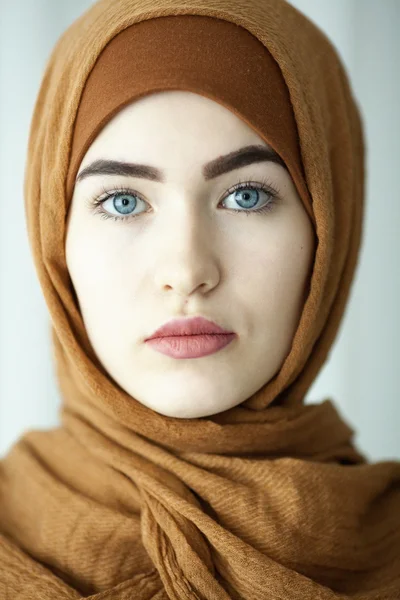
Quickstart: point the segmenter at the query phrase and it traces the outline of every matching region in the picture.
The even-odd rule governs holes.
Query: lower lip
[[[155,338],[151,339],[146,342],[154,349],[161,353],[172,357],[181,359],[202,357],[216,352],[229,344],[237,335],[233,333],[231,334],[219,334],[191,335]]]

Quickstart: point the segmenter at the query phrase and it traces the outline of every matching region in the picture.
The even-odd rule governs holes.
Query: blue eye
[[[253,187],[248,186],[243,188],[236,188],[235,191],[228,195],[228,197],[232,194],[234,198],[234,202],[244,209],[254,208],[259,201],[261,189]]]
[[[237,183],[225,192],[223,199],[224,208],[232,212],[247,215],[270,212],[273,208],[278,198],[278,192],[265,178],[259,183],[248,181]],[[142,199],[140,195],[130,188],[123,188],[110,191],[103,189],[104,196],[95,197],[88,202],[91,209],[105,219],[111,218],[116,221],[127,221],[135,218],[148,211],[144,210],[134,213],[139,201],[148,205],[146,201]],[[226,202],[229,196],[234,196],[234,203],[241,208],[226,207]],[[267,196],[267,202],[256,208],[263,194]]]
[[[274,207],[278,198],[278,192],[266,179],[262,179],[262,183],[255,183],[248,181],[238,183],[228,189],[226,198],[233,194],[235,203],[243,208],[240,209],[230,208],[231,211],[249,216],[253,214],[258,214],[270,212]],[[259,208],[254,208],[257,204],[262,196],[262,193],[268,197],[267,203],[262,204]]]
[[[135,198],[134,194],[122,193],[118,193],[120,194],[116,194],[109,199],[113,198],[112,204],[115,209],[122,214],[129,214],[136,208],[137,202],[136,200],[131,200]]]
[[[116,221],[126,221],[139,215],[140,212],[133,213],[138,204],[138,201],[147,204],[134,190],[127,188],[116,189],[111,191],[103,188],[104,195],[94,198],[89,202],[89,206],[104,219],[108,219],[110,218]]]

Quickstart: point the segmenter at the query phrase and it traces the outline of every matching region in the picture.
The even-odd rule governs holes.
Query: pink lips
[[[189,319],[173,319],[155,331],[153,335],[145,340],[154,350],[175,358],[195,358],[205,356],[213,353],[221,349],[227,345],[236,337],[235,333],[227,331],[216,324],[202,317],[197,317]]]

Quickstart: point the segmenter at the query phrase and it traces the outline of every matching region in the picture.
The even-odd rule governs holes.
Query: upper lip
[[[226,330],[215,323],[203,317],[199,316],[198,317],[188,318],[172,319],[160,327],[149,337],[145,341],[155,338],[174,336],[192,335],[211,334],[228,334],[233,332]]]

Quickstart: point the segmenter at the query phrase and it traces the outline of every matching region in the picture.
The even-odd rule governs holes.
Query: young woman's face
[[[211,176],[212,168],[202,169],[206,163],[250,145],[269,147],[248,125],[225,107],[203,96],[183,91],[167,91],[147,95],[121,110],[105,127],[91,145],[81,163],[78,173],[99,159],[152,166],[149,176],[93,173],[76,182],[69,215],[66,243],[67,263],[90,341],[100,361],[119,386],[141,403],[163,415],[180,418],[195,418],[219,413],[243,402],[272,378],[280,368],[290,349],[306,297],[315,248],[313,227],[291,178],[284,166],[266,160],[241,166]],[[203,316],[236,335],[226,346],[209,354],[192,358],[179,358],[162,353],[144,340],[170,319]],[[95,205],[93,199],[105,199],[103,204]],[[243,182],[242,191],[232,187]],[[160,170],[160,182],[153,176]]]

